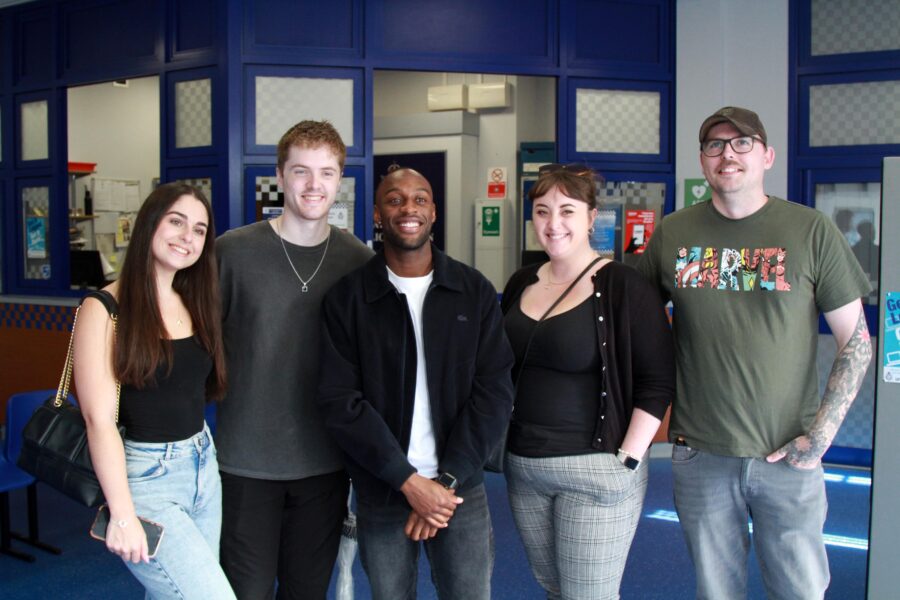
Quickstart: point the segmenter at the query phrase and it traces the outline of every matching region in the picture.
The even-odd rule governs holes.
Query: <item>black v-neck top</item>
[[[171,340],[173,355],[173,366],[170,374],[167,365],[160,365],[155,376],[156,385],[149,385],[140,390],[128,385],[122,385],[120,404],[120,423],[126,427],[126,439],[143,442],[171,442],[189,438],[203,429],[206,398],[206,381],[212,369],[212,359],[194,335],[193,337]]]
[[[509,436],[509,450],[518,455],[532,457],[560,456],[596,452],[591,443],[600,404],[601,361],[595,328],[591,326],[593,315],[591,299],[587,298],[577,306],[539,322],[523,313],[518,302],[504,316],[505,328],[516,357],[516,364],[522,366],[518,376],[516,404]],[[534,335],[523,364],[523,355],[533,330]]]

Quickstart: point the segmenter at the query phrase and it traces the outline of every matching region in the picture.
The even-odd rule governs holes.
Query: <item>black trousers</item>
[[[297,480],[279,481],[247,478],[222,472],[223,510],[221,545],[221,564],[239,600],[307,600],[323,600],[326,595],[339,545],[350,481],[344,471]],[[275,596],[276,578],[278,583]]]

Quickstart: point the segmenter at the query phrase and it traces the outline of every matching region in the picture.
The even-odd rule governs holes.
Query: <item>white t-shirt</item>
[[[410,441],[407,457],[411,464],[416,468],[419,475],[429,478],[438,476],[438,461],[431,415],[422,331],[422,314],[425,297],[433,278],[433,271],[423,277],[400,277],[387,268],[389,279],[399,292],[405,295],[414,329],[417,351],[416,385]]]

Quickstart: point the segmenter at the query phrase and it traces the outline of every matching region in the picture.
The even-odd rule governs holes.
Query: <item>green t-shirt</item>
[[[764,207],[746,218],[735,220],[721,215],[709,200],[671,214],[656,228],[637,269],[657,284],[663,297],[672,300],[677,366],[677,391],[669,432],[670,441],[681,435],[692,447],[726,456],[763,457],[809,429],[820,404],[816,360],[819,312],[829,312],[869,293],[869,282],[837,227],[821,212],[771,196]]]

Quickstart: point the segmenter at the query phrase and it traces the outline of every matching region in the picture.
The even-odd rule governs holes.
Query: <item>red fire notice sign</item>
[[[655,211],[651,210],[627,210],[625,220],[624,254],[642,254],[653,232],[655,220]]]
[[[507,180],[507,170],[503,167],[494,167],[488,169],[487,199],[501,199],[506,198]]]

